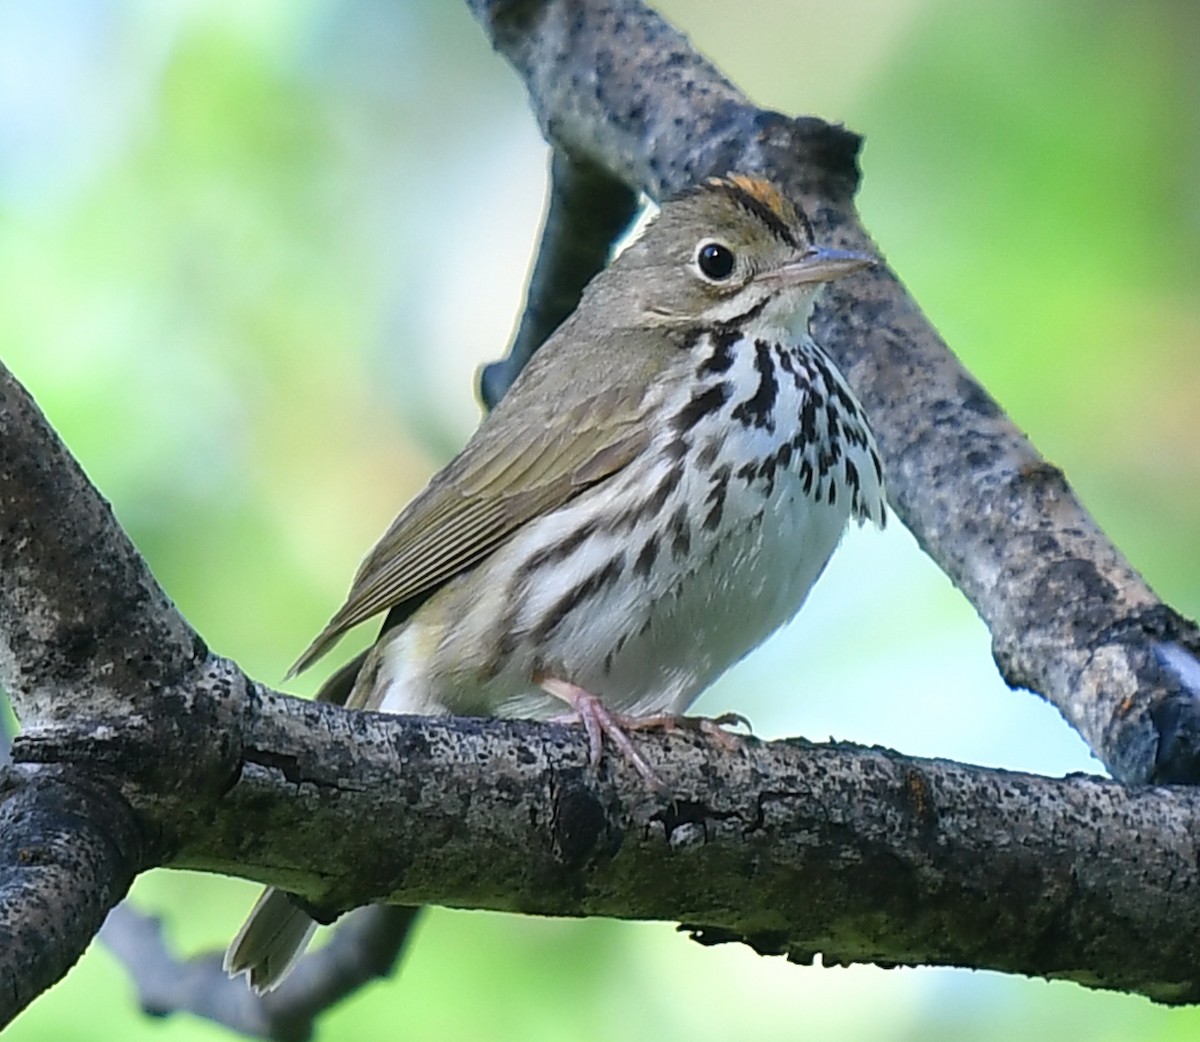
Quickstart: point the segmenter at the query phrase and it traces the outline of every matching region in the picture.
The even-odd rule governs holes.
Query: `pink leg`
[[[598,766],[603,750],[603,740],[606,735],[625,758],[653,788],[664,792],[667,788],[633,746],[627,732],[638,730],[661,729],[667,732],[697,731],[721,745],[728,752],[742,751],[742,738],[723,730],[725,726],[744,726],[750,731],[749,720],[737,713],[728,713],[712,718],[665,714],[634,716],[610,711],[598,697],[575,684],[553,677],[541,677],[536,679],[543,690],[566,703],[572,711],[553,718],[553,722],[574,724],[582,723],[589,738],[589,760],[593,767]]]
[[[599,698],[577,685],[551,676],[539,679],[541,689],[566,703],[572,711],[553,718],[553,722],[574,724],[582,723],[588,736],[590,764],[594,767],[598,766],[603,750],[603,740],[606,736],[652,788],[663,792],[667,787],[634,747],[627,734],[627,730],[644,728],[643,719],[615,713],[607,709]]]

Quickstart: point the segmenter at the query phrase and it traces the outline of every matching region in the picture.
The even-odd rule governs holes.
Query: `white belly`
[[[801,493],[799,482],[789,474],[765,503],[759,495],[736,490],[726,499],[724,524],[713,534],[694,523],[688,571],[680,571],[669,557],[652,580],[650,592],[637,604],[618,592],[596,613],[610,631],[596,643],[611,641],[617,650],[608,657],[578,662],[583,678],[575,682],[602,695],[607,705],[633,713],[683,712],[717,677],[795,615],[836,546],[846,525],[847,510],[816,503]]]

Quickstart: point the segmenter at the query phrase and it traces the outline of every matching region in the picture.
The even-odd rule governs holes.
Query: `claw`
[[[752,730],[749,720],[740,714],[728,712],[714,718],[689,716],[674,714],[659,714],[634,718],[634,729],[660,729],[667,733],[697,732],[717,742],[728,752],[744,751],[743,737],[724,730],[726,726],[744,726],[748,732]]]
[[[739,752],[744,750],[743,736],[729,732],[724,728],[735,726],[745,727],[747,734],[752,733],[752,727],[746,716],[733,712],[726,712],[716,717],[710,718],[705,717],[693,718],[681,717],[680,720],[695,721],[701,733],[714,740],[729,752]]]
[[[631,717],[610,711],[599,698],[578,686],[554,677],[547,677],[539,681],[541,689],[571,706],[571,711],[552,718],[552,723],[583,724],[589,739],[589,761],[593,769],[599,765],[603,750],[603,738],[607,737],[652,789],[662,792],[668,788],[634,747],[626,731],[642,728],[641,718]]]

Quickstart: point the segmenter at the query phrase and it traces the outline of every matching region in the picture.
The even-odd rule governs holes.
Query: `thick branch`
[[[819,951],[826,962],[965,965],[1075,980],[1174,1002],[1200,1000],[1200,908],[1191,898],[1200,881],[1196,860],[1198,795],[1188,790],[1135,790],[1084,776],[1061,781],[913,758],[850,746],[751,742],[736,756],[696,740],[643,737],[638,747],[673,788],[674,801],[656,797],[622,761],[598,781],[586,766],[586,743],[574,729],[520,722],[389,717],[300,701],[252,687],[248,690],[242,779],[214,803],[180,790],[133,796],[140,814],[170,840],[172,866],[243,875],[285,886],[328,915],[372,901],[701,923],[705,938],[732,939],[806,963]],[[17,760],[61,760],[61,752],[45,739],[17,739]]]
[[[46,421],[31,397],[0,361],[0,684],[8,691],[23,728],[54,727],[58,721],[106,720],[129,715],[132,708],[152,713],[160,708],[160,693],[203,660],[206,648],[170,603],[102,499]]]
[[[100,497],[12,374],[0,363],[0,678],[29,741],[57,742],[62,755],[38,770],[5,767],[0,784],[0,1025],[61,976],[78,957],[137,872],[163,860],[163,837],[132,811],[130,797],[169,789],[197,794],[197,807],[216,797],[236,770],[240,736],[237,720],[221,714],[241,707],[235,685],[244,679],[238,671],[224,671],[170,603]]]
[[[885,456],[893,506],[918,540],[970,599],[991,629],[997,662],[1010,684],[1037,690],[1056,705],[1118,779],[1200,780],[1200,637],[1195,626],[1162,604],[1075,499],[1063,475],[1045,462],[948,350],[894,275],[883,267],[834,287],[815,319],[814,332],[847,373],[868,410]],[[837,245],[874,249],[853,208],[858,138],[812,118],[795,120],[755,107],[640,0],[562,0],[533,4],[496,0],[468,0],[495,45],[525,79],[535,113],[552,144],[661,199],[706,176],[738,169],[768,172],[802,198],[822,237]]]
[[[0,768],[0,1029],[31,1000],[62,977],[86,948],[111,908],[121,899],[143,864],[141,834],[128,804],[117,793],[61,769]]]
[[[1053,781],[841,746],[751,745],[741,758],[715,754],[697,741],[640,739],[640,747],[677,793],[674,803],[660,803],[621,764],[599,781],[588,772],[582,737],[562,728],[482,721],[402,720],[298,702],[255,687],[231,664],[208,656],[22,389],[0,365],[0,675],[24,725],[0,791],[0,982],[7,1016],[63,971],[137,869],[159,863],[229,872],[285,885],[331,913],[376,899],[702,923],[702,939],[735,939],[800,960],[954,963],[1061,977],[1175,1001],[1200,1001],[1195,802],[1190,792],[1128,790],[1091,779]],[[888,271],[831,297],[815,327],[862,393],[886,450],[896,508],[988,620],[1006,676],[1045,692],[1121,778],[1194,777],[1196,631],[1159,602],[1087,518],[1064,484],[955,362]],[[825,237],[840,244],[869,245],[851,207],[856,138],[814,120],[795,121],[755,109],[663,23],[633,0],[551,0],[535,3],[473,1],[498,44],[528,79],[542,126],[561,149],[657,196],[728,168],[768,170],[804,198]],[[45,952],[27,947],[39,930]]]

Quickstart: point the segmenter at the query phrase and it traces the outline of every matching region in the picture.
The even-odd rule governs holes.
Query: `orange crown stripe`
[[[792,218],[792,206],[782,195],[774,184],[762,178],[741,174],[733,174],[728,177],[727,181],[764,206],[782,220],[789,222]]]

